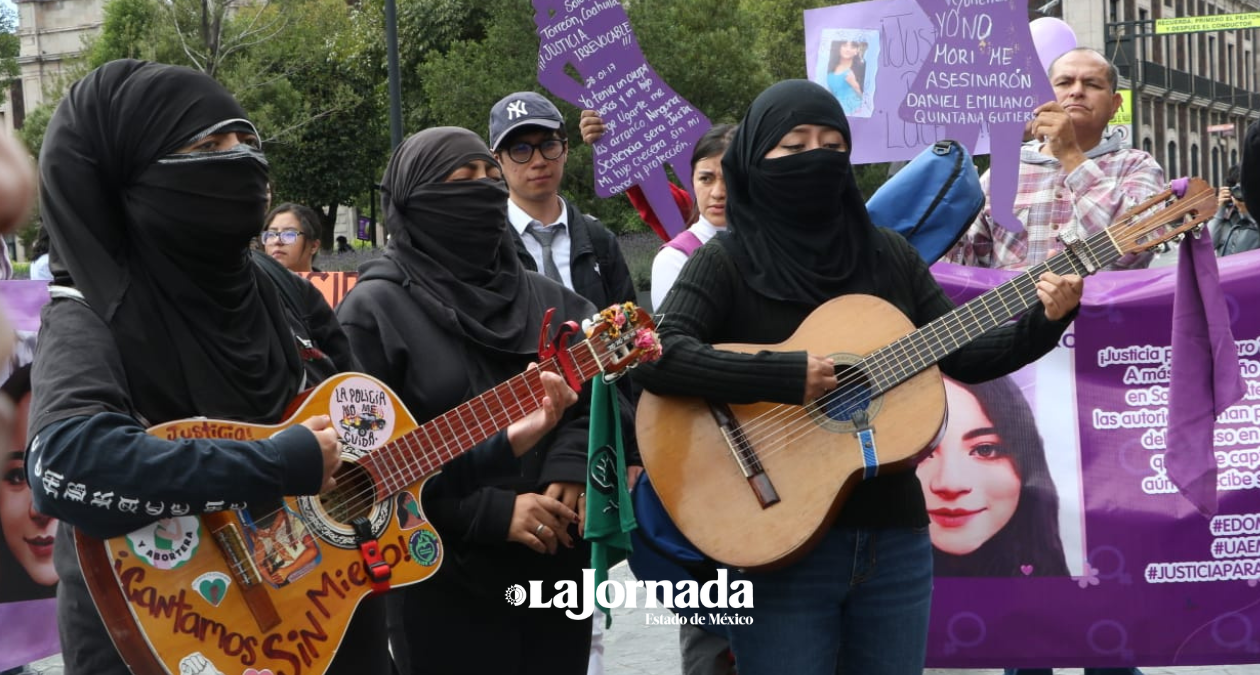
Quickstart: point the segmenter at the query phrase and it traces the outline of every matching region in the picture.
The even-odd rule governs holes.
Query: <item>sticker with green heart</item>
[[[220,605],[226,595],[231,579],[227,574],[220,572],[207,572],[195,578],[192,584],[193,590],[209,603],[216,607]]]

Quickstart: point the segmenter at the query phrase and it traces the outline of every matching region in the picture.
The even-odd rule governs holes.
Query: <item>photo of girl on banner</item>
[[[0,387],[0,392],[13,406],[12,440],[0,469],[0,528],[3,532],[5,545],[0,550],[0,602],[21,601],[54,597],[58,578],[52,562],[53,543],[57,527],[57,521],[34,510],[25,467],[26,428],[31,394],[30,363],[17,368]]]
[[[1047,458],[1046,447],[1031,406],[1014,378],[1009,376],[973,385],[945,378],[948,407],[947,424],[937,444],[916,468],[923,490],[930,522],[929,529],[934,551],[934,574],[939,577],[1070,576],[1063,538],[1060,533],[1060,497]]]
[[[814,81],[828,88],[838,99],[847,116],[851,117],[868,118],[873,114],[877,64],[880,48],[880,36],[878,31],[853,29],[831,29],[823,31],[819,44]]]

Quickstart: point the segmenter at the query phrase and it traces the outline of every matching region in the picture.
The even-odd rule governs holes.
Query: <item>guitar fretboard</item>
[[[539,408],[544,397],[540,374],[545,371],[563,374],[557,356],[539,362],[537,370],[528,370],[483,393],[390,442],[364,458],[364,463],[373,467],[381,478],[377,499],[405,489],[424,477],[436,471],[444,464]],[[603,371],[590,341],[583,341],[567,349],[583,383]]]
[[[1076,256],[1065,252],[1029,269],[1007,282],[988,291],[909,334],[867,355],[861,362],[862,369],[871,375],[874,396],[885,392],[939,361],[981,335],[1021,314],[1037,303],[1036,281],[1044,272],[1049,271],[1059,275],[1076,274],[1083,277],[1091,273],[1080,265]],[[1119,259],[1121,252],[1107,230],[1091,236],[1081,244],[1085,253],[1099,269]]]

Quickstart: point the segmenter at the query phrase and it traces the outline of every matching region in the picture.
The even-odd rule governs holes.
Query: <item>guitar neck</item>
[[[406,488],[511,424],[540,408],[544,394],[540,378],[543,371],[562,374],[559,358],[553,357],[539,362],[537,370],[531,369],[504,382],[390,442],[372,454],[372,461],[383,469],[379,497],[383,497]],[[601,364],[586,340],[566,349],[583,383],[602,371]]]
[[[1036,284],[1041,275],[1048,271],[1058,275],[1073,274],[1087,276],[1091,272],[1083,266],[1075,255],[1066,252],[1025,270],[1022,274],[968,302],[894,342],[867,355],[861,362],[871,377],[875,394],[883,393],[938,362],[978,337],[1018,316],[1038,303]],[[1108,231],[1102,231],[1082,242],[1083,254],[1090,258],[1095,270],[1109,265],[1120,257],[1120,252]]]

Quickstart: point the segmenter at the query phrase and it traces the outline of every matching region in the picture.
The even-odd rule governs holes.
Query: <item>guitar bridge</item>
[[[244,540],[238,528],[229,515],[220,512],[203,515],[203,521],[212,526],[210,529],[221,551],[228,562],[233,576],[241,586],[241,593],[260,630],[266,633],[280,624],[281,619],[259,572],[247,550]]]
[[[762,465],[755,449],[748,440],[730,409],[726,405],[708,402],[710,410],[725,440],[733,458],[739,466],[752,491],[762,507],[766,508],[779,502],[780,498]]]

